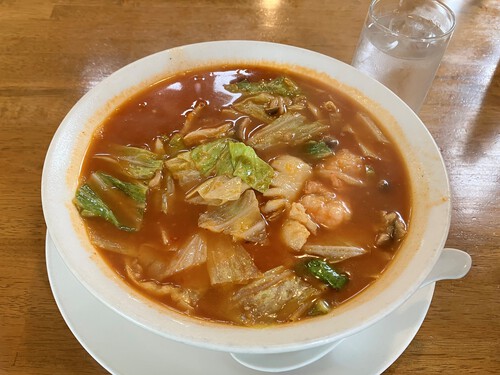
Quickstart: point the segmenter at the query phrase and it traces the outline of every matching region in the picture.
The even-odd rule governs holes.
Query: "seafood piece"
[[[364,183],[363,178],[366,174],[366,171],[364,159],[360,156],[354,154],[346,149],[342,149],[333,156],[327,159],[317,167],[320,175],[321,175],[327,178],[331,181],[333,187],[340,188],[345,185],[362,186]]]
[[[318,226],[306,212],[304,206],[299,203],[292,203],[288,213],[288,217],[283,224],[281,230],[281,237],[285,244],[297,252],[303,247],[311,233],[316,234]]]
[[[307,194],[301,197],[300,202],[304,207],[306,212],[311,216],[315,223],[329,229],[333,229],[340,225],[341,223],[350,219],[352,214],[346,203],[338,198],[335,194],[331,193],[329,194]]]
[[[377,235],[375,242],[376,246],[383,247],[389,245],[390,243],[399,241],[406,235],[407,231],[406,223],[398,212],[393,211],[389,212],[384,211],[382,214],[384,224],[382,229]]]

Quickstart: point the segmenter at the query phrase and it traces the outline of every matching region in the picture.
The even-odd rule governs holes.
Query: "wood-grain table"
[[[141,57],[176,46],[212,40],[243,39],[277,42],[306,48],[350,63],[369,4],[368,0],[211,0],[169,1],[85,0],[3,0],[0,6],[0,374],[18,375],[101,374],[107,373],[81,346],[67,327],[55,303],[48,281],[45,260],[45,241],[46,229],[41,206],[40,185],[43,161],[52,136],[65,115],[82,95],[115,70]],[[500,83],[498,66],[500,55],[500,2],[496,0],[445,0],[457,15],[457,27],[420,114],[442,153],[449,175],[452,192],[452,217],[447,246],[463,249],[472,256],[473,265],[469,274],[461,280],[438,282],[426,320],[410,345],[385,374],[500,374],[500,201]]]

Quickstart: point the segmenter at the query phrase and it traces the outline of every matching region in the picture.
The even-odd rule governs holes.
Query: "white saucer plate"
[[[236,362],[229,353],[208,350],[187,345],[166,339],[139,326],[119,315],[104,305],[85,289],[65,265],[48,233],[46,239],[46,260],[49,279],[53,294],[59,309],[65,321],[76,338],[89,354],[110,373],[116,375],[131,375],[200,374],[207,375],[262,374],[264,373],[244,367]],[[426,315],[432,299],[435,284],[432,283],[416,292],[405,304],[385,318],[364,331],[345,339],[331,352],[312,364],[293,371],[281,372],[283,374],[304,375],[308,374],[323,375],[370,375],[382,373],[400,356],[414,338]]]

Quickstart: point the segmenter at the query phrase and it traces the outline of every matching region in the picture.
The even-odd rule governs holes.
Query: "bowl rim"
[[[292,351],[323,345],[359,332],[394,311],[416,291],[436,262],[446,241],[451,217],[450,191],[448,178],[442,157],[432,136],[416,114],[389,89],[345,63],[320,53],[293,46],[268,42],[244,40],[225,40],[199,43],[176,47],[150,55],[131,63],[111,74],[84,95],[68,113],[59,126],[49,146],[43,168],[41,184],[42,207],[48,230],[63,260],[79,282],[104,304],[129,320],[162,336],[189,344],[217,350],[251,353],[263,353]],[[425,177],[439,182],[438,186],[431,186],[433,202],[428,215],[428,234],[408,261],[422,269],[409,271],[407,266],[403,271],[394,272],[394,276],[402,285],[389,285],[387,289],[373,292],[382,299],[376,303],[368,299],[349,310],[358,321],[354,324],[340,314],[317,318],[301,322],[263,328],[252,328],[208,323],[159,308],[128,287],[102,265],[96,252],[90,248],[74,219],[74,208],[71,202],[75,189],[75,174],[80,168],[78,156],[83,154],[95,128],[109,111],[131,94],[169,74],[191,67],[221,65],[224,61],[234,63],[273,65],[304,68],[337,81],[342,87],[353,89],[351,93],[362,104],[387,112],[386,108],[391,108],[390,115],[405,131],[412,132],[414,147],[422,147],[424,163],[429,163],[434,169],[419,170],[416,174],[425,172]],[[340,327],[332,327],[331,322],[338,323]],[[369,289],[382,282],[377,280]]]

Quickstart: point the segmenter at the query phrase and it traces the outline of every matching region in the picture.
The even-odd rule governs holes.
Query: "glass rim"
[[[433,41],[437,40],[444,39],[453,33],[456,25],[456,17],[454,12],[449,6],[438,0],[431,0],[428,2],[431,2],[442,8],[450,19],[451,23],[450,27],[446,31],[441,34],[437,36],[427,37],[413,37],[394,31],[383,25],[379,21],[380,17],[376,17],[374,14],[374,8],[376,4],[383,0],[372,0],[369,7],[368,16],[371,20],[373,20],[377,27],[387,33],[397,37],[402,37],[414,41]]]

